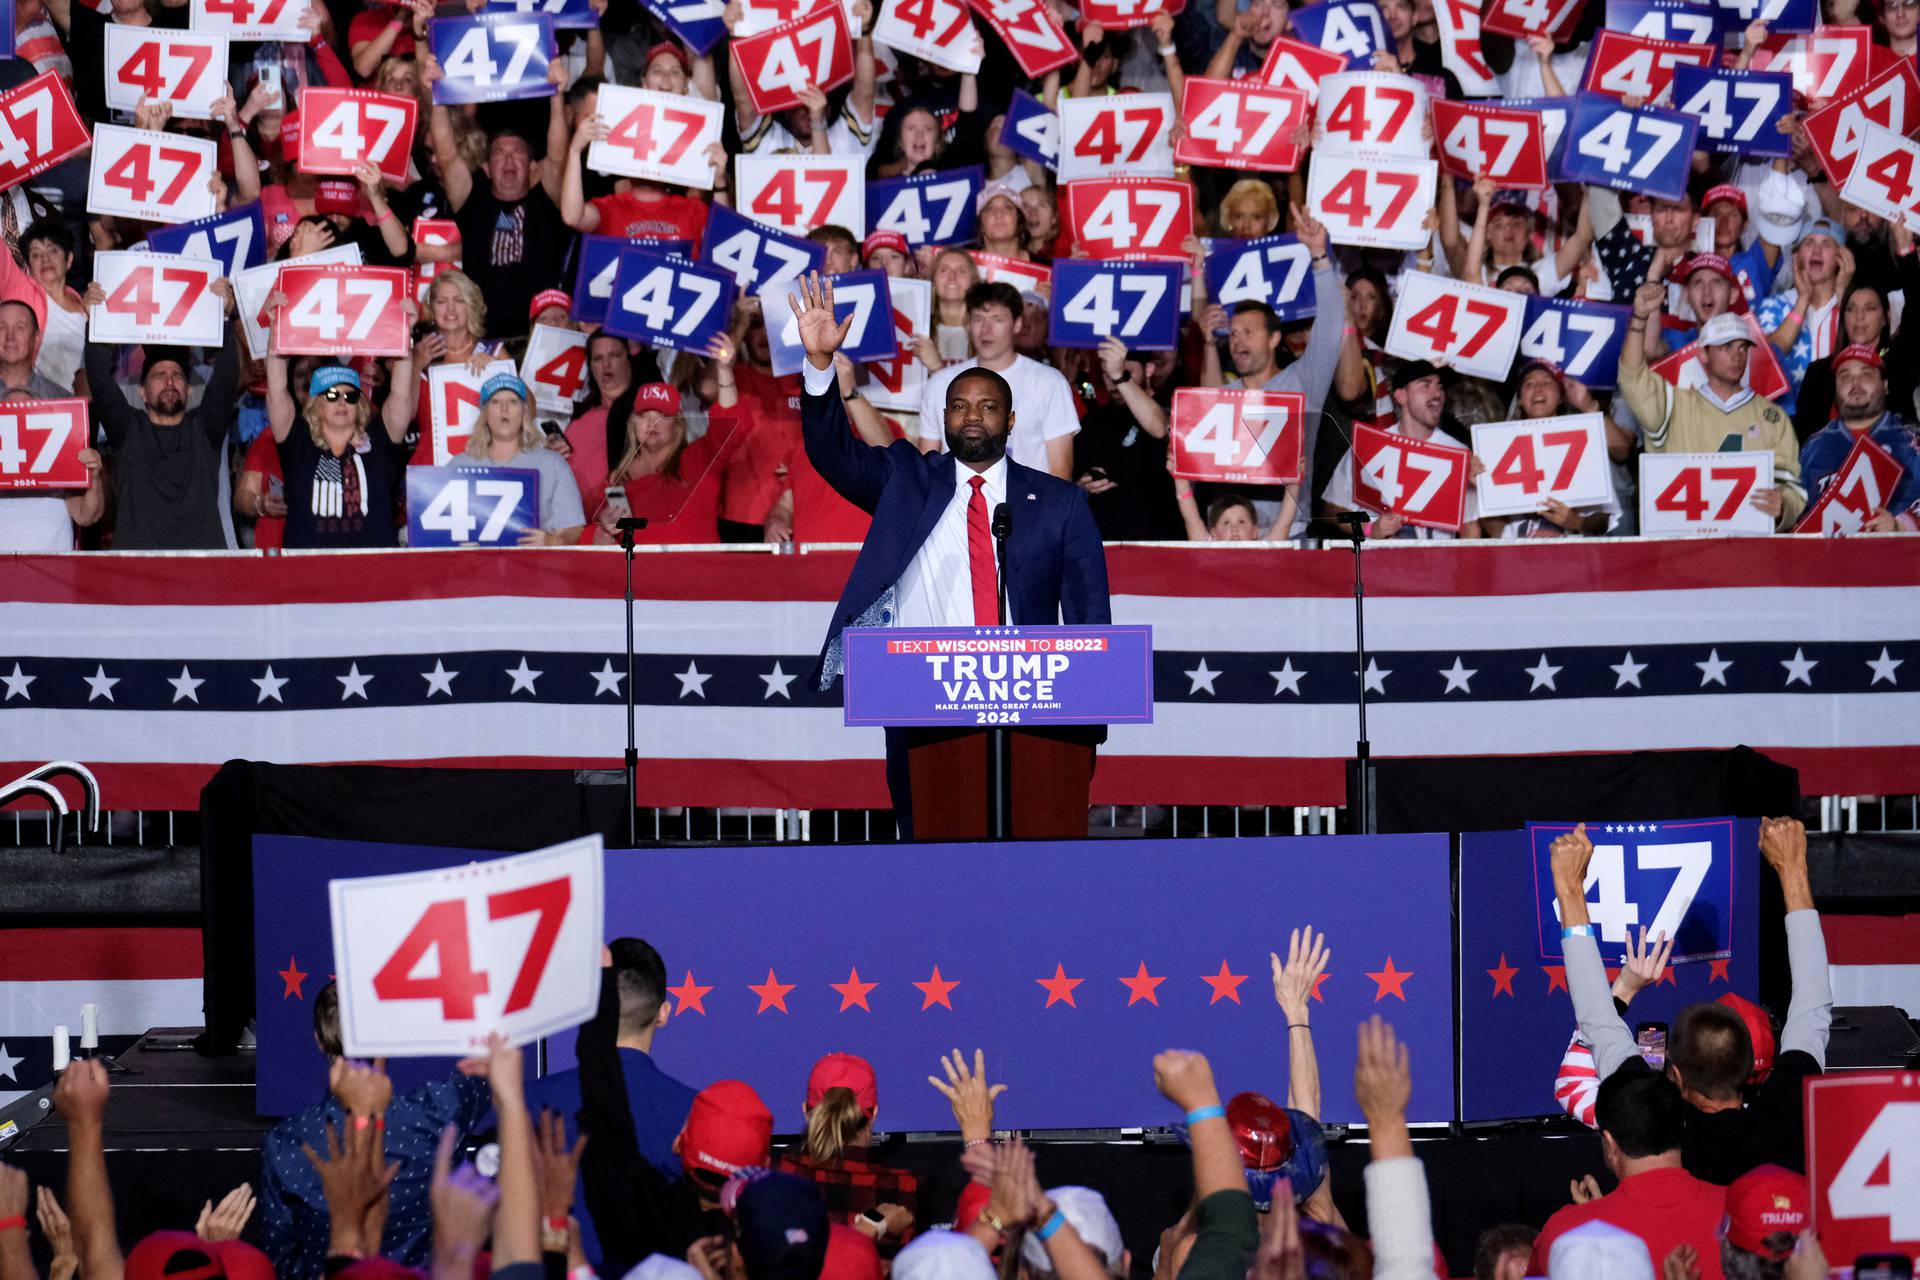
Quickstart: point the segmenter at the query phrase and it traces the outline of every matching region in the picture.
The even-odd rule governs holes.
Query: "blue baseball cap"
[[[482,385],[480,392],[480,400],[483,405],[502,391],[510,391],[524,402],[530,398],[526,384],[517,376],[510,373],[499,373],[488,378]]]
[[[333,386],[343,384],[351,385],[357,391],[364,391],[359,374],[347,365],[323,365],[311,373],[308,391],[310,396],[318,396]]]

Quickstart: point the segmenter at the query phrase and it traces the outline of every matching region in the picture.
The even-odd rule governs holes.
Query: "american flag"
[[[0,755],[16,773],[52,758],[78,759],[98,773],[108,808],[188,808],[222,760],[616,768],[625,744],[621,552],[511,549],[353,554],[14,556],[0,563]],[[1920,560],[1907,537],[1687,540],[1573,539],[1514,544],[1384,544],[1366,551],[1369,731],[1376,756],[1483,755],[1751,746],[1799,768],[1808,794],[1920,791]],[[1340,804],[1355,735],[1352,552],[1248,545],[1113,545],[1108,551],[1115,621],[1153,625],[1155,723],[1114,728],[1093,783],[1096,803]],[[806,682],[853,553],[845,548],[694,550],[646,548],[635,557],[640,803],[780,807],[885,807],[881,733],[844,728],[836,696]]]
[[[0,777],[58,758],[82,760],[100,776],[107,808],[196,808],[200,787],[223,760],[614,768],[625,745],[621,552],[519,549],[397,553],[21,555],[0,560]],[[1752,746],[1798,768],[1809,795],[1920,791],[1920,562],[1908,537],[1590,541],[1383,545],[1366,551],[1369,729],[1376,755],[1484,755]],[[1097,803],[1340,804],[1355,731],[1351,552],[1243,545],[1111,545],[1114,620],[1154,626],[1155,723],[1113,729],[1093,785]],[[836,701],[806,683],[853,551],[816,546],[793,553],[648,548],[635,558],[641,804],[885,807],[881,732],[844,728]],[[47,1030],[94,1000],[107,1036],[199,1021],[198,931],[63,936],[0,930],[0,1094],[43,1078]]]

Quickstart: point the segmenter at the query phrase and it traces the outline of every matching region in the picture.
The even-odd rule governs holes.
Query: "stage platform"
[[[124,1244],[162,1227],[190,1229],[202,1203],[259,1176],[259,1151],[274,1119],[254,1114],[254,1060],[250,1052],[206,1058],[185,1047],[199,1028],[158,1028],[119,1057],[107,1118],[107,1160]],[[1482,1229],[1500,1222],[1540,1223],[1566,1200],[1568,1182],[1589,1171],[1605,1181],[1596,1136],[1565,1120],[1509,1126],[1468,1134],[1416,1133],[1416,1151],[1427,1164],[1437,1237],[1456,1276],[1470,1274],[1474,1241]],[[1122,1136],[1043,1132],[1029,1136],[1039,1148],[1040,1173],[1049,1185],[1076,1184],[1095,1187],[1107,1197],[1125,1231],[1137,1276],[1148,1276],[1159,1233],[1184,1212],[1192,1189],[1186,1146],[1164,1130]],[[963,1182],[955,1135],[887,1135],[875,1157],[921,1175],[929,1223],[949,1218]],[[1328,1134],[1335,1201],[1356,1231],[1366,1230],[1362,1170],[1368,1158],[1365,1136],[1336,1129]],[[64,1189],[68,1135],[56,1114],[28,1131],[6,1155],[37,1183]],[[244,1237],[258,1243],[258,1212]],[[45,1265],[44,1251],[35,1231],[36,1260]]]

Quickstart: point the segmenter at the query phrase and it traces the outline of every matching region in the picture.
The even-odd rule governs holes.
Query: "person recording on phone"
[[[1717,1002],[1688,1005],[1674,1021],[1667,1043],[1664,1073],[1678,1087],[1684,1106],[1683,1165],[1690,1174],[1723,1186],[1760,1165],[1773,1164],[1804,1171],[1803,1080],[1823,1071],[1833,1005],[1824,938],[1809,884],[1804,826],[1794,819],[1762,819],[1759,850],[1781,881],[1793,992],[1772,1070],[1748,1103],[1742,1094],[1755,1065],[1753,1034],[1739,1011]],[[1561,915],[1567,982],[1582,1036],[1592,1047],[1595,1072],[1603,1084],[1617,1072],[1652,1072],[1633,1033],[1614,1007],[1585,895],[1586,874],[1594,849],[1583,825],[1555,840],[1551,852],[1552,875]]]
[[[832,284],[811,272],[791,301],[805,353],[802,429],[808,459],[835,490],[874,519],[834,613],[813,681],[829,689],[844,669],[840,632],[847,626],[968,626],[997,624],[999,585],[993,525],[1005,526],[1006,620],[1009,624],[1103,624],[1111,620],[1104,547],[1081,487],[1006,458],[1007,440],[1018,416],[1007,381],[990,369],[970,368],[950,380],[943,405],[946,450],[922,455],[910,442],[873,447],[855,437],[837,386],[833,359],[853,321],[834,321]],[[902,838],[912,839],[906,731],[889,728],[887,732],[887,778]]]

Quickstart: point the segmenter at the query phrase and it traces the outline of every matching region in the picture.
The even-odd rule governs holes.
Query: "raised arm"
[[[1372,1157],[1364,1172],[1369,1226],[1374,1256],[1373,1280],[1425,1280],[1433,1275],[1433,1241],[1430,1204],[1423,1166],[1414,1154],[1405,1117],[1412,1089],[1407,1045],[1397,1042],[1393,1028],[1376,1015],[1359,1028],[1354,1092],[1367,1123]]]
[[[99,1059],[75,1059],[61,1074],[53,1093],[53,1105],[66,1121],[70,1132],[66,1201],[82,1275],[89,1280],[121,1280],[125,1271],[114,1219],[114,1205],[108,1180],[103,1145],[104,1115],[109,1095],[107,1068]]]
[[[548,78],[553,90],[549,99],[549,113],[545,154],[539,165],[540,182],[549,199],[557,205],[561,197],[563,170],[559,157],[565,157],[570,139],[565,107],[569,63],[564,59],[556,59],[548,66]]]
[[[269,428],[276,443],[287,439],[297,416],[297,407],[289,386],[289,363],[285,357],[270,351],[265,361],[266,383],[267,387],[266,406]]]
[[[472,190],[473,172],[461,158],[451,116],[446,106],[436,103],[429,112],[429,144],[451,207],[457,212],[464,206]],[[422,49],[420,55],[422,64],[421,79],[429,85],[444,77],[444,72],[430,50]]]
[[[1209,1276],[1240,1275],[1258,1243],[1257,1217],[1238,1151],[1206,1057],[1198,1053],[1170,1049],[1154,1057],[1155,1082],[1163,1094],[1185,1113],[1193,1166],[1197,1227],[1195,1241],[1179,1274],[1192,1280]]]
[[[1833,997],[1823,934],[1811,890],[1806,858],[1805,827],[1791,818],[1763,819],[1760,829],[1760,850],[1781,881],[1785,901],[1792,993],[1779,1041],[1780,1051],[1801,1050],[1810,1054],[1823,1065],[1832,1022]]]
[[[1585,893],[1586,873],[1594,851],[1582,823],[1554,841],[1550,851],[1551,871],[1562,924],[1562,946],[1567,982],[1582,1037],[1593,1047],[1597,1075],[1603,1080],[1624,1063],[1638,1058],[1638,1049],[1632,1033],[1615,1008],[1589,915]]]
[[[1320,1118],[1321,1093],[1316,1053],[1310,1026],[1310,1005],[1314,990],[1331,957],[1324,934],[1317,934],[1311,926],[1290,932],[1288,956],[1284,964],[1277,953],[1269,953],[1274,996],[1288,1024],[1289,1076],[1287,1106],[1301,1111],[1316,1120]]]
[[[585,234],[593,234],[599,227],[599,210],[585,200],[583,174],[584,152],[592,142],[606,137],[610,129],[603,116],[597,114],[580,120],[565,151],[562,188],[558,203],[562,218],[570,227]]]
[[[853,316],[836,323],[833,317],[832,283],[815,271],[798,282],[798,291],[789,297],[807,359],[803,365],[802,431],[808,458],[830,485],[846,499],[870,513],[876,506],[889,474],[885,453],[855,438],[836,384],[834,358],[851,327]]]
[[[38,1274],[30,1253],[25,1222],[28,1205],[28,1179],[24,1171],[10,1165],[0,1164],[0,1220],[19,1224],[17,1228],[0,1229],[0,1280],[38,1280]]]

